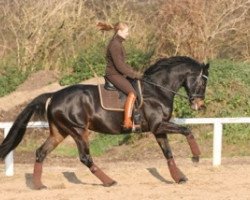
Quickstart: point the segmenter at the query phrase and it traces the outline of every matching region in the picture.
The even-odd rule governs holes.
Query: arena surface
[[[161,159],[133,161],[122,161],[112,162],[101,159],[95,159],[96,163],[110,176],[119,183],[111,187],[103,187],[97,178],[90,173],[86,167],[82,166],[80,161],[63,159],[61,164],[57,163],[44,163],[43,183],[49,188],[45,190],[36,191],[32,189],[31,176],[34,165],[28,164],[15,164],[15,175],[12,177],[6,177],[4,173],[4,163],[0,164],[0,199],[3,200],[40,200],[44,199],[49,200],[77,200],[79,199],[94,200],[98,199],[103,200],[160,200],[172,199],[197,200],[245,200],[250,199],[250,157],[242,157],[240,158],[231,158],[223,159],[223,165],[217,168],[212,167],[210,159],[203,159],[198,166],[194,166],[189,159],[176,159],[176,163],[189,179],[188,183],[182,184],[175,184],[169,174],[165,159]]]

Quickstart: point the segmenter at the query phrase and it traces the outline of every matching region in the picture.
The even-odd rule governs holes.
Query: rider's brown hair
[[[127,27],[129,26],[127,24],[122,22],[118,22],[114,24],[110,24],[103,22],[98,22],[97,25],[98,28],[103,31],[107,31],[114,30],[115,34],[116,33],[120,30],[122,30]]]

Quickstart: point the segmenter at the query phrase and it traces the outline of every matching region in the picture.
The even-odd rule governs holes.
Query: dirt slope
[[[1,122],[6,121],[10,121],[14,120],[16,115],[22,108],[24,106],[30,101],[37,96],[43,93],[49,92],[53,92],[63,88],[64,87],[60,86],[57,80],[58,78],[56,73],[55,72],[47,71],[40,71],[38,72],[33,74],[22,84],[17,88],[17,90],[10,94],[1,98],[0,99],[0,120]],[[104,79],[100,78],[94,78],[87,80],[82,82],[82,83],[87,84],[96,84],[100,82],[102,83]]]

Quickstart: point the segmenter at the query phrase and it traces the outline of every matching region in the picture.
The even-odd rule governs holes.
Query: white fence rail
[[[213,166],[217,166],[221,165],[221,159],[222,145],[223,125],[223,124],[240,123],[250,123],[250,117],[244,117],[240,118],[185,118],[181,119],[179,118],[175,118],[173,121],[178,124],[213,124],[214,128],[213,133]]]
[[[250,123],[250,117],[246,117],[242,118],[176,118],[171,121],[174,122],[178,124],[213,124],[214,128],[213,141],[213,166],[217,166],[221,165],[222,140],[223,128],[223,124],[236,123]],[[14,167],[13,152],[10,152],[6,158],[5,159],[5,172],[6,176],[13,176],[14,172]],[[27,127],[30,128],[47,128],[49,123],[45,122],[39,121],[37,122],[29,122]],[[4,137],[6,137],[11,127],[12,123],[10,122],[6,122],[4,123],[0,123],[0,129],[4,129]]]
[[[11,152],[6,156],[5,161],[5,172],[6,176],[13,176],[14,174],[14,165],[13,152]],[[48,123],[46,122],[40,121],[36,121],[38,122],[29,122],[27,128],[48,128]],[[13,123],[11,122],[4,122],[0,123],[0,129],[4,129],[4,138],[7,137],[8,134],[11,127]]]

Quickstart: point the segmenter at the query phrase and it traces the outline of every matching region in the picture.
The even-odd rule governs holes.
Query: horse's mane
[[[167,58],[163,58],[159,60],[154,64],[149,67],[145,72],[145,75],[148,75],[153,73],[159,70],[163,67],[165,67],[164,68],[178,65],[186,63],[185,64],[196,66],[201,66],[201,64],[195,60],[189,57],[185,56],[175,56],[173,57]]]

